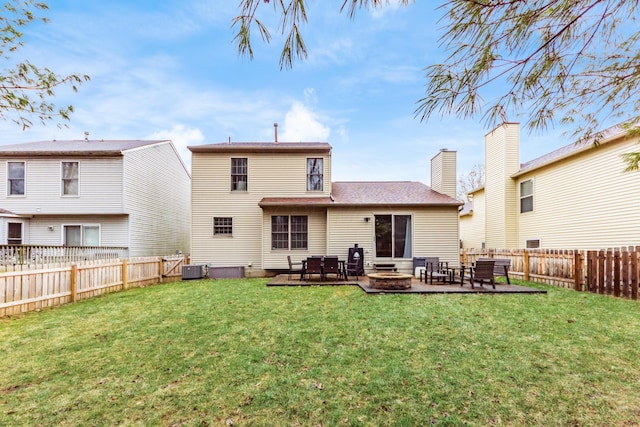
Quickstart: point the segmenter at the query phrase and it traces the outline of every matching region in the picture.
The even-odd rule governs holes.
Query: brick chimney
[[[457,169],[456,160],[457,152],[445,148],[440,150],[440,152],[431,159],[431,188],[436,191],[456,199],[457,187]]]

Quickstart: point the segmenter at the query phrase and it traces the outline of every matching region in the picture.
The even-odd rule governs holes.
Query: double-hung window
[[[8,195],[14,196],[19,195],[25,195],[25,162],[8,162],[7,165],[8,187]]]
[[[271,217],[272,249],[308,249],[308,216],[299,216],[275,215]]]
[[[376,257],[412,258],[412,226],[411,215],[375,215]]]
[[[307,191],[323,191],[323,158],[307,158]]]
[[[522,213],[529,212],[533,211],[533,180],[529,179],[520,183],[520,212]]]
[[[79,162],[62,162],[61,166],[62,184],[62,196],[77,196],[79,193]]]
[[[247,191],[248,175],[247,158],[231,158],[231,191]]]

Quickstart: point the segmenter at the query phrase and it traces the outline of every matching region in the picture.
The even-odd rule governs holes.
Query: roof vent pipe
[[[89,132],[87,131],[84,132],[84,138],[85,136],[84,140],[86,141],[90,140],[88,139],[89,137]]]
[[[274,123],[274,136],[275,144],[279,143],[278,142],[278,123]]]

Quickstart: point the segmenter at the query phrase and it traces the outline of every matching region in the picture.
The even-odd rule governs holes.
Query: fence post
[[[614,253],[613,276],[613,291],[615,297],[620,297],[620,264],[621,258],[619,249],[616,249]]]
[[[580,251],[574,249],[574,290],[578,291],[582,290],[581,284],[582,274],[582,264],[580,255]]]
[[[77,264],[72,264],[71,267],[70,288],[71,286],[71,301],[75,303],[77,300],[77,273],[78,271]]]
[[[634,301],[638,299],[638,263],[639,247],[636,247],[634,251],[631,254],[631,297]]]
[[[622,293],[623,297],[629,298],[629,270],[630,266],[629,261],[629,250],[624,250],[622,254],[622,286],[623,284]]]
[[[124,290],[128,289],[128,264],[127,259],[123,259],[122,262],[122,270],[121,274],[122,276],[123,288]]]
[[[158,283],[163,283],[163,274],[164,272],[163,267],[164,267],[163,263],[163,259],[162,257],[158,257]]]
[[[529,281],[530,277],[529,256],[529,251],[525,249],[523,255],[523,280],[525,281]]]

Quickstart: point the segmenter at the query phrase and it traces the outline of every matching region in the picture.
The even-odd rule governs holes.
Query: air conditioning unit
[[[202,279],[204,276],[204,265],[184,265],[182,268],[182,280],[195,279]]]

